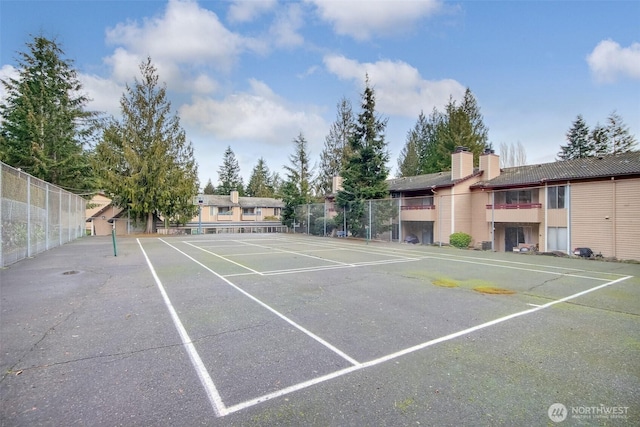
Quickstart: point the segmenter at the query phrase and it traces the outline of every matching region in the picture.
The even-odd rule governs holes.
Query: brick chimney
[[[452,168],[451,172],[452,180],[457,180],[469,176],[473,173],[473,153],[471,153],[467,147],[460,146],[456,148],[455,152],[452,155]]]
[[[483,153],[479,158],[479,168],[483,173],[482,179],[486,181],[490,180],[499,176],[500,174],[500,165],[499,156],[495,154],[493,150],[487,149]]]

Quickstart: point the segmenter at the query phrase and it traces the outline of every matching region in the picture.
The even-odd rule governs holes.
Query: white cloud
[[[376,109],[385,114],[412,117],[416,117],[422,109],[428,115],[434,107],[442,110],[451,96],[455,100],[462,99],[466,88],[455,80],[449,79],[435,81],[423,79],[418,70],[405,62],[399,61],[380,61],[373,63],[363,63],[337,55],[329,55],[324,58],[324,64],[329,71],[344,80],[352,80],[362,85],[367,73],[371,83],[375,90],[376,98]]]
[[[228,96],[221,100],[204,97],[195,97],[192,103],[181,107],[179,114],[185,125],[192,126],[198,129],[200,133],[209,134],[217,140],[228,141],[249,141],[255,143],[263,143],[276,147],[289,146],[291,141],[301,131],[309,141],[316,140],[322,140],[327,127],[323,118],[310,107],[296,108],[290,107],[263,82],[253,79],[249,81],[252,90],[242,93],[236,93]]]
[[[623,48],[618,43],[611,40],[602,40],[586,58],[592,73],[598,82],[613,82],[620,77],[628,77],[634,79],[640,79],[640,43],[633,43],[629,47]]]
[[[379,35],[403,33],[412,28],[420,19],[438,12],[441,7],[441,0],[406,0],[396,1],[386,0],[366,1],[307,0],[316,6],[319,14],[322,19],[332,24],[336,33],[343,35],[348,35],[358,40],[366,40]]]
[[[215,13],[200,7],[196,2],[188,0],[170,0],[163,14],[154,18],[144,19],[142,23],[134,22],[121,23],[107,30],[106,37],[108,43],[118,46],[106,62],[113,67],[113,75],[120,81],[128,81],[139,74],[138,66],[146,57],[150,56],[162,79],[175,88],[189,89],[189,84],[185,84],[195,79],[193,73],[200,74],[202,69],[229,71],[235,64],[239,55],[246,51],[266,51],[266,44],[260,40],[244,37],[230,31],[223,26]],[[211,88],[216,85],[204,85]]]
[[[277,3],[277,0],[258,0],[254,1],[240,0],[234,0],[230,6],[228,12],[227,17],[230,22],[248,22],[252,21],[259,16],[269,11],[275,7]]]
[[[269,31],[275,45],[279,47],[287,47],[285,48],[296,47],[302,45],[305,39],[297,32],[304,25],[303,12],[299,4],[292,3],[287,6],[282,13],[279,13]]]
[[[0,70],[0,79],[4,80],[15,79],[19,79],[19,73],[17,69],[11,65],[4,65]],[[5,89],[4,85],[0,84],[0,100],[5,100],[7,95],[6,89]]]
[[[91,100],[88,106],[88,110],[103,112],[109,115],[120,116],[120,99],[125,91],[125,87],[112,80],[104,79],[95,75],[79,74],[78,78],[83,85],[83,89]]]

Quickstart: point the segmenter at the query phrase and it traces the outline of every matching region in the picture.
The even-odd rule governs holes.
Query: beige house
[[[93,236],[98,236],[111,235],[115,224],[117,235],[129,234],[129,222],[126,217],[126,212],[123,212],[123,209],[115,206],[111,203],[111,199],[107,197],[104,193],[97,193],[92,197],[91,201],[87,203],[86,216],[86,226],[87,234]]]
[[[640,152],[636,152],[500,169],[498,156],[490,152],[480,155],[479,168],[473,168],[473,154],[462,147],[452,155],[452,171],[388,180],[391,196],[401,200],[401,208],[398,221],[400,237],[414,233],[425,245],[436,242],[449,243],[449,235],[455,232],[465,232],[472,236],[475,246],[502,251],[538,250],[571,253],[578,247],[590,247],[596,254],[621,259],[640,259]]]
[[[195,199],[194,204],[199,204],[199,213],[184,226],[179,227],[173,226],[166,228],[159,223],[157,229],[160,234],[188,233],[186,234],[212,233],[283,232],[287,231],[287,227],[281,224],[281,211],[285,204],[281,200],[270,198],[240,197],[237,191],[232,191],[230,195],[225,196],[213,195],[202,195]],[[108,197],[103,192],[95,195],[89,204],[86,212],[87,234],[94,235],[111,235],[115,222],[116,234],[121,235],[130,234],[133,230],[134,225],[128,216],[126,211],[113,205]]]
[[[240,197],[238,191],[232,191],[230,195],[200,195],[196,201],[200,207],[199,212],[183,229],[192,234],[242,233],[251,232],[285,232],[288,228],[281,223],[281,212],[285,205],[281,200],[273,198]]]

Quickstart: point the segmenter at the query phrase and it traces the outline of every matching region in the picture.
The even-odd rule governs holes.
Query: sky
[[[202,188],[210,178],[216,186],[224,152],[229,146],[237,158],[245,184],[261,156],[270,170],[284,176],[283,165],[289,165],[296,137],[301,133],[307,141],[311,162],[318,163],[331,124],[336,120],[338,103],[345,97],[352,103],[354,113],[358,115],[366,74],[375,92],[377,113],[388,122],[385,135],[390,156],[391,177],[396,175],[398,157],[421,111],[441,110],[450,99],[461,100],[466,87],[473,92],[497,155],[501,144],[523,144],[529,165],[554,161],[575,119],[581,114],[589,127],[604,123],[613,111],[620,115],[632,134],[640,140],[640,1],[443,1],[439,0],[303,1],[110,0],[20,1],[0,0],[0,78],[15,77],[17,52],[28,52],[26,44],[39,34],[57,41],[76,69],[84,91],[92,99],[87,108],[121,119],[119,102],[127,86],[140,78],[139,64],[149,57],[158,70],[159,80],[165,84],[172,107],[194,148]],[[0,99],[7,94],[0,87]]]

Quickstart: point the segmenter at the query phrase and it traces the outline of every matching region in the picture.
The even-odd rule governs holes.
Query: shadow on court
[[[0,425],[317,425],[321,426],[368,425],[640,425],[640,357],[640,265],[404,245],[279,235],[229,235],[118,239],[118,257],[114,257],[111,238],[86,237],[0,270],[0,324],[1,338]],[[510,294],[489,294],[488,289],[508,290]]]

